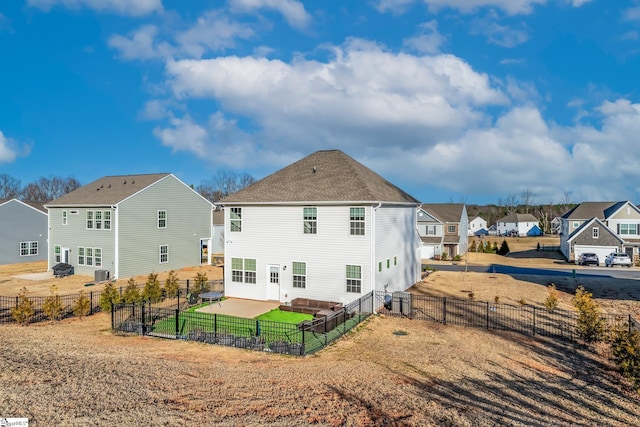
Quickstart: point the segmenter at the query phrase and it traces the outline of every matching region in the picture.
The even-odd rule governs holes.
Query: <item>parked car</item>
[[[610,253],[605,259],[605,267],[620,265],[618,266],[622,266],[631,267],[632,263],[631,259],[628,254],[624,253]]]
[[[583,253],[579,255],[580,256],[576,259],[575,263],[582,266],[585,265],[594,265],[598,266],[599,264],[599,259],[596,253]]]

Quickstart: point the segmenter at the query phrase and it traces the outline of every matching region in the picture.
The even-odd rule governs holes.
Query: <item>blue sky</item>
[[[41,176],[72,176],[85,184],[106,175],[171,172],[188,184],[197,185],[223,171],[247,173],[259,179],[319,149],[341,149],[424,202],[496,203],[528,190],[536,203],[594,200],[640,200],[640,92],[640,0],[391,0],[351,1],[241,0],[213,1],[123,0],[15,0],[0,2],[0,170],[27,184]]]

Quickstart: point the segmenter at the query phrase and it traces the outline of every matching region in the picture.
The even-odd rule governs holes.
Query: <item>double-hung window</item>
[[[450,233],[455,233],[456,231],[456,226],[454,225],[447,225],[447,232]]]
[[[158,223],[158,228],[163,229],[167,227],[167,211],[165,210],[158,210],[157,217]]]
[[[94,211],[86,211],[86,228],[89,229],[94,229]]]
[[[55,263],[60,263],[61,261],[61,246],[59,245],[55,245],[54,248],[54,259]]]
[[[102,252],[101,248],[94,248],[94,263],[95,267],[102,267]]]
[[[230,232],[240,232],[242,228],[242,208],[236,207],[232,207],[230,210]]]
[[[365,235],[365,207],[351,207],[350,210],[350,235]]]
[[[88,247],[86,248],[85,249],[85,262],[86,266],[93,266],[93,248]]]
[[[109,210],[103,212],[103,225],[105,230],[110,230],[111,228],[111,211],[107,211]]]
[[[85,248],[83,247],[78,247],[77,250],[77,259],[78,265],[85,265]]]
[[[303,216],[304,234],[317,234],[317,207],[303,207]]]
[[[160,245],[159,250],[159,262],[162,263],[167,263],[168,261],[168,245]]]
[[[593,239],[597,239],[599,236],[599,228],[597,227],[593,227],[592,231],[592,235]]]
[[[67,225],[68,223],[68,212],[67,210],[63,210],[62,213],[62,225]]]
[[[346,291],[352,293],[361,293],[362,279],[361,266],[355,265],[346,265]]]
[[[255,284],[256,282],[256,259],[244,259],[244,267],[245,283],[250,283]]]
[[[232,267],[232,282],[256,284],[256,259],[232,258],[231,269]]]
[[[232,272],[232,281],[242,283],[243,281],[244,274],[243,269],[243,259],[241,258],[232,258],[232,266],[231,264]]]
[[[102,219],[102,211],[95,211],[94,215],[95,225],[95,229],[102,229],[103,224]]]
[[[302,262],[292,262],[293,282],[293,288],[306,288],[306,263]]]
[[[425,234],[435,236],[436,234],[436,225],[427,225],[427,233]]]

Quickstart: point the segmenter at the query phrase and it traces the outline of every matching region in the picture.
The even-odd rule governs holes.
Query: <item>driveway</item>
[[[228,298],[220,302],[214,302],[208,305],[198,309],[195,311],[210,313],[222,314],[251,319],[279,307],[280,303],[276,301],[262,301],[234,298]]]

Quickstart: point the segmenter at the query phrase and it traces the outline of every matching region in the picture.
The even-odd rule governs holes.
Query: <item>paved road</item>
[[[446,271],[464,271],[466,267],[468,271],[474,272],[506,274],[513,276],[518,275],[527,275],[560,276],[575,277],[598,276],[625,279],[631,279],[640,280],[640,269],[636,268],[612,267],[614,268],[598,267],[554,268],[536,268],[511,266],[496,264],[485,266],[478,266],[458,264],[458,265],[439,263],[435,264],[423,263],[423,265],[430,265],[437,270]]]

